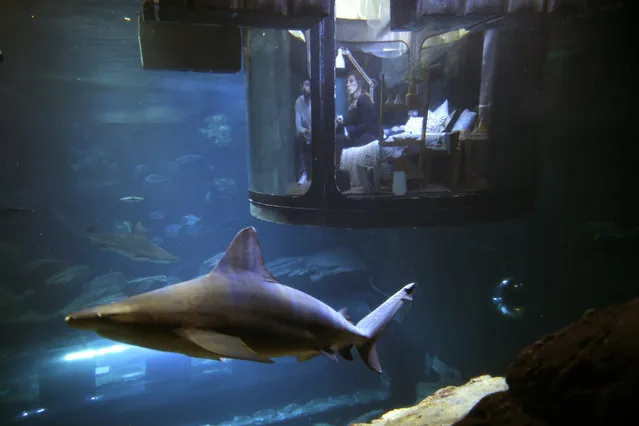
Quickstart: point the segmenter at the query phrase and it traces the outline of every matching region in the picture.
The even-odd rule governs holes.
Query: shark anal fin
[[[248,227],[241,230],[233,240],[216,266],[213,271],[223,274],[231,274],[239,272],[250,272],[260,275],[265,281],[278,282],[276,278],[269,272],[265,266],[261,247],[258,238],[256,230],[252,227]]]
[[[338,360],[336,355],[335,352],[330,349],[325,349],[327,350],[320,350],[320,353],[324,355],[331,360],[335,362],[339,361]]]
[[[353,361],[354,359],[351,350],[352,350],[352,346],[345,346],[347,347],[340,348],[338,351],[341,357],[349,361]]]
[[[245,360],[269,363],[275,362],[267,357],[259,355],[249,347],[239,338],[223,334],[217,333],[213,331],[193,328],[194,329],[180,329],[176,331],[178,335],[215,354],[219,357]]]
[[[331,360],[336,362],[338,361],[337,357],[335,353],[332,349],[326,349],[324,350],[319,350],[316,352],[312,352],[297,356],[297,359],[299,363],[305,362],[316,357],[321,354],[325,356]]]

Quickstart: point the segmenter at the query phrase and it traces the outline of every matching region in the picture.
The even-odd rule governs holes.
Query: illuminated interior
[[[455,196],[502,188],[508,177],[495,168],[496,158],[488,127],[493,75],[490,32],[482,30],[470,31],[462,28],[423,39],[402,32],[374,40],[369,26],[348,28],[354,21],[338,20],[338,24],[347,28],[353,36],[336,40],[335,85],[335,182],[342,194],[352,197],[432,197]],[[246,32],[249,118],[251,153],[251,191],[274,195],[304,195],[312,183],[312,109],[308,31],[251,29]],[[522,186],[529,185],[533,177],[531,167],[519,181]]]

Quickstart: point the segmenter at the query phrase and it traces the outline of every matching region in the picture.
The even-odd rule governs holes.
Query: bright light
[[[112,346],[106,347],[98,349],[92,349],[83,351],[75,352],[70,353],[64,356],[64,360],[69,361],[73,361],[83,359],[91,359],[100,356],[116,353],[121,353],[130,348],[129,346],[123,345],[114,345]]]
[[[44,408],[39,408],[39,409],[27,411],[22,411],[19,415],[18,417],[26,417],[35,415],[40,414],[46,411],[46,409]]]
[[[335,0],[335,10],[336,18],[340,19],[361,20],[379,20],[381,17],[382,10],[390,10],[389,0]]]
[[[335,64],[335,68],[338,69],[344,69],[346,66],[342,48],[338,48],[338,53],[336,57]]]

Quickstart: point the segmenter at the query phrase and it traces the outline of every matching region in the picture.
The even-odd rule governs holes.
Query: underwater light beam
[[[72,361],[84,359],[91,359],[100,356],[111,354],[124,352],[126,350],[130,349],[130,347],[125,345],[117,344],[119,345],[113,345],[108,347],[104,347],[99,349],[92,349],[83,351],[73,352],[68,354],[64,356],[64,361]]]

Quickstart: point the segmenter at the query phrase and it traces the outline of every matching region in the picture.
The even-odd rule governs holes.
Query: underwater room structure
[[[179,2],[146,2],[138,19],[143,68],[222,72],[237,71],[245,60],[249,141],[249,190],[252,215],[279,223],[347,227],[399,227],[450,224],[505,219],[528,213],[533,206],[535,134],[534,122],[524,122],[510,116],[539,89],[547,45],[547,15],[555,10],[541,2],[481,2],[468,4],[460,14],[453,3],[420,4],[413,7],[404,2],[343,3],[331,12],[330,2],[292,2],[281,14],[265,5],[236,10],[216,5],[186,8]],[[291,99],[305,79],[309,84],[306,135],[300,135],[300,126],[289,113]],[[344,87],[351,74],[372,105],[362,110],[350,107]],[[348,19],[333,19],[336,11]],[[341,125],[332,117],[347,117]],[[306,141],[300,155],[300,136]]]

